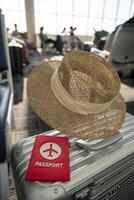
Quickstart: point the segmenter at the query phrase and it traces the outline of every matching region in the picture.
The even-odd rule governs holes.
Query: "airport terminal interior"
[[[134,81],[134,0],[9,0],[0,0],[0,200],[134,200]],[[66,182],[52,177],[49,179],[28,179],[26,173],[30,159],[34,152],[32,149],[33,145],[36,138],[42,134],[46,135],[49,130],[52,138],[57,134],[61,138],[65,134],[69,141],[69,152],[70,162],[64,161],[65,165],[69,164],[70,170],[70,180]],[[59,160],[56,166],[56,158],[62,154],[62,148],[52,141],[50,143],[49,159],[47,163],[36,161],[38,170],[44,169],[49,171],[45,174],[58,173],[66,174]],[[53,151],[60,153],[52,156]],[[55,129],[63,133],[55,133]],[[55,145],[55,150],[51,149]],[[33,176],[38,174],[33,172]],[[57,165],[59,169],[55,169]]]

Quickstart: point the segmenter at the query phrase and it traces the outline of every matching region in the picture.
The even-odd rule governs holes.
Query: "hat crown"
[[[89,54],[88,52],[72,52],[65,55],[60,67],[59,66],[58,72],[60,80],[63,86],[66,90],[73,98],[73,99],[87,102],[96,103],[105,103],[110,101],[119,93],[120,87],[120,80],[117,73],[111,64],[110,64],[103,59],[93,54]]]

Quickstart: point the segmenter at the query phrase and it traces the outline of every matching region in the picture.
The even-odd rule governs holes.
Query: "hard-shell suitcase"
[[[108,139],[88,142],[69,137],[70,145],[70,157],[71,177],[71,181],[65,182],[39,182],[37,181],[32,183],[25,181],[25,176],[32,150],[33,144],[35,140],[35,136],[25,139],[21,142],[14,146],[12,153],[12,167],[14,175],[19,200],[86,200],[134,200],[134,117],[128,114],[123,125],[118,134]],[[59,135],[59,132],[54,130],[43,134],[54,135]]]

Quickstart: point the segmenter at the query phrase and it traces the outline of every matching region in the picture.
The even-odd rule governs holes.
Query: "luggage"
[[[4,82],[6,83],[1,83],[0,86],[0,162],[4,162],[6,159],[6,136],[7,132],[6,134],[7,116],[9,107],[10,95],[10,87],[8,83],[9,82]]]
[[[63,183],[63,182],[39,182],[37,181],[32,183],[24,181],[25,176],[32,150],[33,144],[35,140],[35,136],[25,139],[16,145],[14,147],[12,151],[12,167],[14,175],[19,200],[86,200],[134,200],[134,117],[128,114],[123,125],[118,134],[108,139],[102,140],[97,140],[89,142],[83,141],[76,138],[69,137],[70,147],[70,155],[71,177],[71,181]],[[59,135],[59,131],[54,130],[43,134],[54,135]]]
[[[89,51],[89,53],[91,49],[89,44],[84,44],[84,51]]]
[[[22,74],[23,66],[23,51],[21,45],[17,44],[16,47],[14,44],[10,44],[9,47],[10,58],[12,71],[12,75],[18,74]]]

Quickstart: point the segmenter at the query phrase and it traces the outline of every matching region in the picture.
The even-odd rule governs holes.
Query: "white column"
[[[25,5],[26,21],[27,27],[28,37],[28,41],[33,43],[36,44],[36,40],[35,29],[35,21],[34,6],[34,0],[25,0]]]

